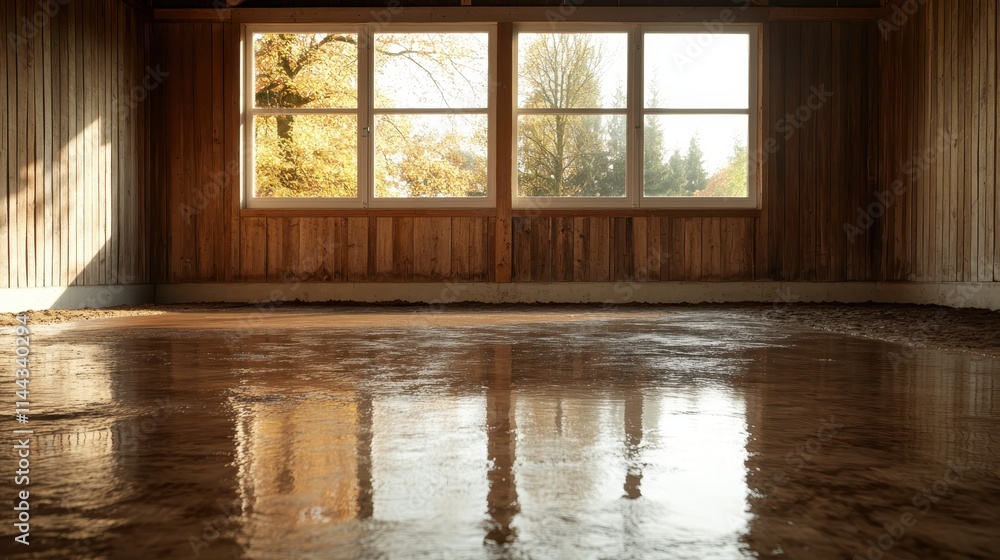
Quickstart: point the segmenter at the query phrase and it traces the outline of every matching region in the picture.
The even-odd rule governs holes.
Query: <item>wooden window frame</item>
[[[497,25],[483,23],[453,24],[396,23],[389,25],[371,23],[358,25],[330,24],[254,23],[242,27],[241,126],[245,158],[242,167],[242,207],[247,210],[370,210],[433,209],[477,209],[494,208],[496,204],[496,159],[493,155],[496,142],[496,103]],[[450,114],[485,114],[487,118],[487,192],[485,197],[429,197],[395,198],[375,196],[375,138],[373,132],[376,116],[380,114]],[[379,32],[392,33],[486,33],[488,38],[488,107],[468,109],[425,108],[380,109],[375,106],[373,39]],[[292,197],[273,198],[255,197],[255,133],[253,122],[255,116],[268,114],[352,114],[357,116],[357,196],[348,198]],[[253,39],[255,33],[342,33],[358,35],[358,100],[356,109],[263,109],[254,107],[255,77]]]
[[[760,186],[753,156],[757,151],[759,132],[759,117],[760,27],[753,24],[719,24],[720,31],[708,31],[704,25],[685,23],[630,24],[626,23],[544,24],[515,24],[512,49],[513,53],[511,144],[512,148],[511,175],[512,207],[517,212],[536,212],[549,210],[622,209],[705,210],[721,209],[732,210],[757,210],[760,204]],[[624,197],[521,197],[518,188],[518,114],[550,114],[554,111],[520,109],[518,102],[518,35],[522,33],[546,33],[628,33],[628,44],[626,109],[622,110],[582,109],[557,111],[569,114],[607,114],[618,113],[626,115],[626,185]],[[643,143],[646,114],[738,114],[747,116],[748,192],[747,197],[650,197],[643,193]],[[647,109],[644,105],[644,38],[647,33],[745,34],[749,38],[748,61],[749,78],[747,110],[711,109],[684,110],[666,109]]]
[[[234,95],[239,114],[241,170],[239,212],[244,216],[367,215],[487,216],[512,215],[668,215],[757,216],[761,208],[763,186],[757,156],[761,138],[761,81],[764,28],[754,14],[740,22],[714,25],[712,30],[685,17],[653,23],[617,22],[609,23],[592,21],[541,23],[541,17],[527,17],[538,12],[521,10],[514,21],[510,44],[498,44],[498,23],[510,24],[513,14],[488,12],[483,16],[432,24],[409,13],[390,23],[357,20],[363,15],[351,12],[352,17],[312,19],[313,23],[302,23],[294,10],[253,10],[254,18],[244,14],[233,18],[240,31],[236,34],[241,61],[238,67],[239,89]],[[453,31],[469,30],[489,32],[489,68],[490,78],[488,120],[488,184],[487,197],[427,197],[408,199],[381,199],[374,205],[360,200],[366,193],[374,194],[373,160],[374,143],[369,161],[359,160],[358,199],[285,198],[269,199],[252,197],[254,167],[252,114],[253,68],[252,33],[260,31],[323,32],[347,30],[359,33],[359,44],[372,36],[379,30],[407,29],[416,32],[447,29]],[[644,125],[642,99],[642,55],[634,53],[645,33],[682,30],[704,33],[747,33],[750,38],[749,58],[748,169],[749,193],[747,197],[644,197],[641,191],[642,161],[642,129],[628,137],[629,163],[626,197],[585,200],[551,196],[547,202],[539,204],[539,196],[530,204],[524,204],[517,195],[517,32],[521,30],[593,30],[600,28],[629,30],[629,49],[627,130],[635,130],[636,121]],[[510,127],[499,127],[497,90],[503,90],[505,80],[509,87],[509,116]],[[496,73],[502,49],[511,54],[511,75],[502,77]],[[365,116],[361,107],[357,108],[359,131],[373,119],[373,102]],[[497,157],[500,143],[510,146],[510,157]],[[370,134],[365,142],[359,141],[359,159],[366,144],[372,142]],[[580,9],[580,13],[600,15],[601,11]],[[364,85],[359,64],[359,96]],[[316,10],[340,14],[342,9]],[[509,169],[510,176],[500,170],[501,165]],[[368,54],[366,64],[373,64],[373,57]],[[329,20],[343,23],[320,23]],[[636,10],[622,10],[627,14]]]

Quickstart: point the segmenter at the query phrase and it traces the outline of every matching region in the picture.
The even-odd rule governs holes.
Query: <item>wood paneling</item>
[[[0,53],[0,91],[4,92],[0,121],[0,174],[7,180],[0,212],[4,239],[0,253],[0,288],[16,288],[143,283],[151,281],[146,252],[149,240],[147,202],[149,144],[147,99],[150,87],[158,85],[156,73],[148,73],[148,14],[118,0],[85,0],[47,5],[28,0],[11,0],[0,6],[0,29],[5,40]]]
[[[172,21],[155,23],[158,58],[175,79],[164,85],[159,98],[159,169],[156,173],[165,221],[159,229],[157,267],[161,281],[279,281],[290,277],[329,282],[492,281],[677,281],[778,280],[803,281],[874,280],[878,228],[868,228],[849,241],[844,231],[873,200],[878,177],[878,114],[878,55],[881,43],[876,23],[869,21],[776,21],[765,25],[766,77],[760,160],[764,194],[761,211],[677,212],[624,211],[523,213],[509,209],[510,143],[501,140],[510,135],[509,106],[498,107],[498,207],[490,213],[397,211],[391,213],[345,212],[240,211],[238,200],[239,177],[232,162],[238,151],[225,108],[238,105],[225,84],[218,88],[214,76],[235,74],[234,51],[217,40],[230,34],[226,21]],[[500,58],[501,71],[512,63],[506,49]],[[196,210],[187,224],[184,208]],[[501,25],[501,40],[511,31]]]
[[[884,143],[881,150],[884,217],[881,221],[880,279],[949,282],[1000,282],[1000,256],[997,236],[998,216],[997,145],[997,104],[998,0],[971,0],[964,2],[930,0],[897,29],[886,28],[881,66],[885,92],[879,129],[893,141]]]

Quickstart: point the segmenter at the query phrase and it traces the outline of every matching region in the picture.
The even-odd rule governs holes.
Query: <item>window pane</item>
[[[665,116],[646,116],[644,134],[644,196],[673,197],[748,197],[748,117],[743,115],[663,115]]]
[[[352,115],[259,115],[254,117],[255,137],[255,197],[357,197],[357,118]]]
[[[622,108],[626,107],[627,47],[627,33],[520,33],[518,37],[518,103],[521,108]]]
[[[625,197],[626,169],[625,139],[625,115],[520,115],[518,121],[518,195],[523,197],[538,196],[573,197]]]
[[[487,115],[380,115],[376,116],[375,147],[375,196],[381,198],[457,197],[483,197],[487,195],[488,119]]]
[[[254,34],[255,96],[255,106],[261,108],[357,108],[357,86],[358,64],[357,34]]]
[[[375,99],[377,108],[486,108],[488,104],[489,75],[488,70],[488,33],[380,33],[375,35]]]
[[[649,33],[644,35],[644,98],[646,108],[708,108],[745,109],[749,107],[749,34],[729,34]]]

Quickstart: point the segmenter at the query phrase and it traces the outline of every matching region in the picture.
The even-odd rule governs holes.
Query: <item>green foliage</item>
[[[744,197],[748,195],[749,182],[748,181],[749,161],[747,148],[739,138],[734,141],[733,151],[727,161],[727,165],[712,175],[704,189],[693,194],[697,196],[726,197]]]

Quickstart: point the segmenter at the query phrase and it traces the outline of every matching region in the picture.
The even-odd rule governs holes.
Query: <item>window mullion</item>
[[[370,25],[359,31],[359,40],[363,45],[359,52],[360,58],[358,68],[359,107],[358,124],[359,128],[358,139],[359,196],[363,207],[368,208],[374,196],[374,120],[373,112],[374,102],[374,56],[373,52],[374,34],[374,29]]]
[[[642,61],[643,56],[641,28],[634,26],[629,35],[627,93],[627,101],[628,111],[626,119],[626,129],[629,133],[626,139],[626,162],[627,166],[626,181],[626,195],[630,200],[632,206],[638,208],[641,204],[641,198],[643,187],[643,174],[642,169],[643,163],[644,119],[642,115],[643,93]]]

